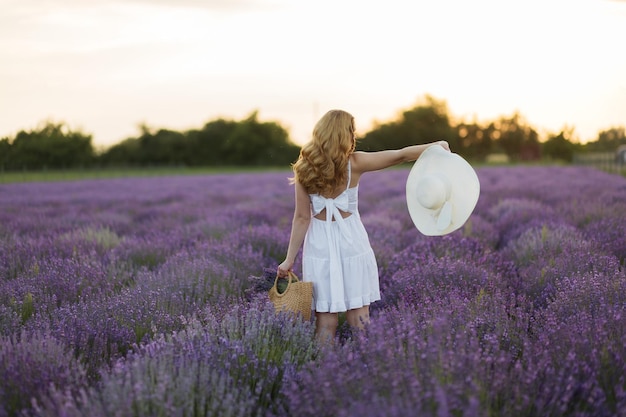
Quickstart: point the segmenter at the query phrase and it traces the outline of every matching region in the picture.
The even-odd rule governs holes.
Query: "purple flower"
[[[464,227],[444,237],[425,237],[416,230],[406,209],[405,184],[409,169],[399,168],[361,177],[359,209],[378,261],[383,300],[371,305],[371,324],[363,331],[351,331],[343,323],[333,346],[318,346],[313,337],[314,324],[296,321],[274,313],[266,294],[286,251],[293,212],[293,189],[288,182],[289,172],[112,179],[64,182],[0,185],[0,367],[0,415],[78,416],[139,415],[397,416],[404,415],[615,416],[626,410],[626,278],[624,274],[626,178],[582,167],[516,167],[480,168],[481,193],[476,209]]]

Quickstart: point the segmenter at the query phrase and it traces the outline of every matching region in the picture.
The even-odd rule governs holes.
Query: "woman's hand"
[[[277,269],[277,273],[278,277],[286,277],[288,276],[290,271],[292,271],[294,261],[290,261],[286,260],[279,265]]]
[[[449,145],[447,141],[439,141],[437,142],[434,143],[441,146],[448,151],[450,151],[450,149]]]

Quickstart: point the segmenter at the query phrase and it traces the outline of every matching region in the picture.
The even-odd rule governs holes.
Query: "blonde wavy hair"
[[[356,141],[354,117],[349,113],[342,110],[330,110],[317,122],[313,130],[312,139],[301,148],[299,157],[292,167],[295,176],[290,179],[292,183],[296,181],[303,185],[306,191],[311,194],[318,193],[324,195],[330,195],[347,180],[347,166],[350,154],[355,150]]]

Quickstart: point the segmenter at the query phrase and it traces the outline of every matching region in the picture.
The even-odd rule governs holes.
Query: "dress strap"
[[[348,178],[346,190],[350,188],[351,178],[351,166],[350,159],[348,159]]]

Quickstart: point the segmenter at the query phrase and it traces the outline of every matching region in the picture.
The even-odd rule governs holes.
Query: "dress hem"
[[[323,313],[338,313],[363,307],[371,305],[371,303],[381,300],[380,294],[374,294],[370,296],[366,296],[355,299],[350,300],[346,303],[347,302],[337,302],[333,303],[326,301],[315,301],[312,307],[312,311]]]

